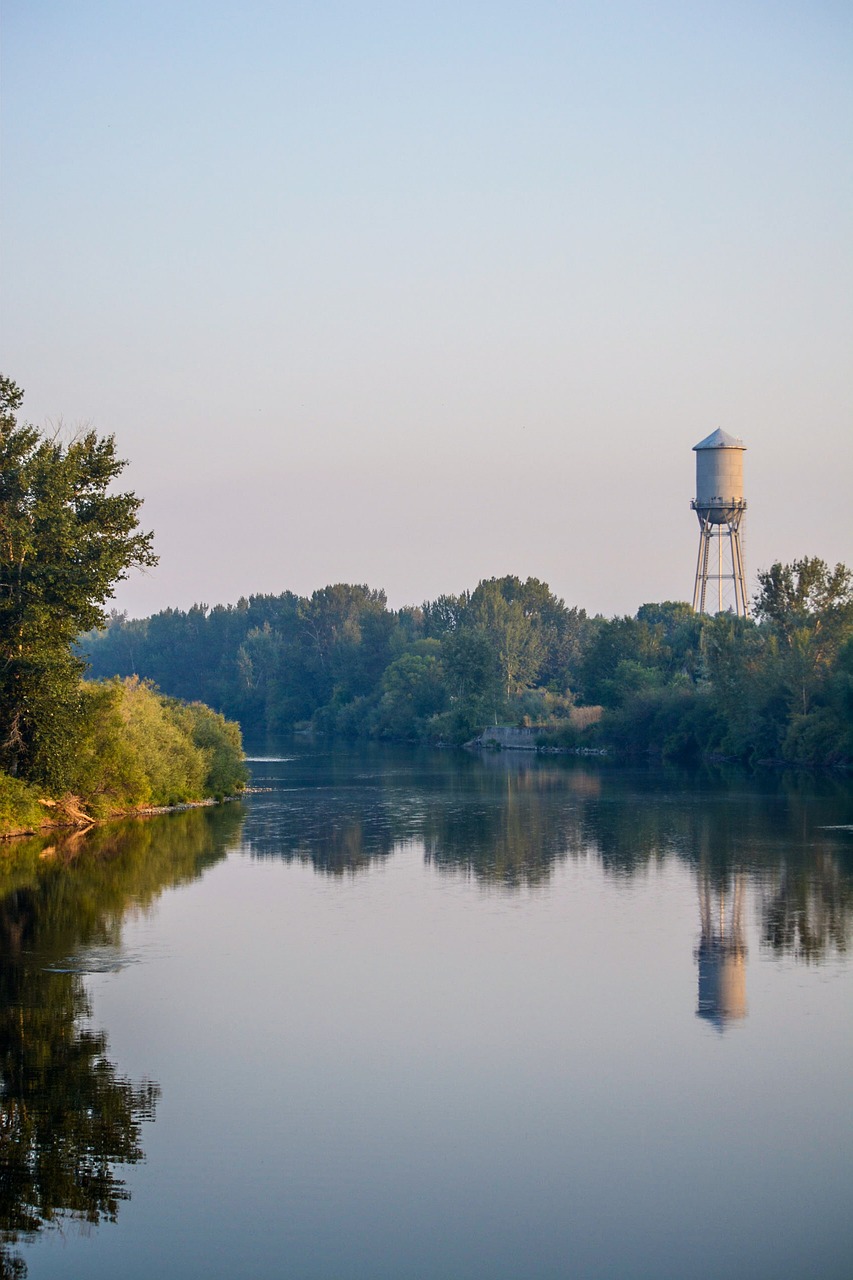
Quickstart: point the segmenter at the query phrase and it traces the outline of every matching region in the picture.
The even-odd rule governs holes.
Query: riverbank
[[[236,794],[216,798],[211,797],[168,805],[145,805],[129,808],[112,810],[95,817],[87,813],[75,802],[77,798],[67,798],[62,801],[42,799],[38,803],[63,815],[59,817],[46,816],[41,823],[0,830],[0,843],[31,837],[54,831],[86,831],[109,822],[130,818],[144,818],[233,803],[254,789],[246,788]]]
[[[151,812],[166,812],[181,806],[211,803],[240,793],[248,782],[240,726],[199,703],[187,704],[165,697],[145,682],[132,679],[82,683],[79,688],[80,707],[57,734],[70,745],[50,761],[16,759],[14,771],[0,773],[0,836],[21,835],[57,827],[83,828],[102,820]]]

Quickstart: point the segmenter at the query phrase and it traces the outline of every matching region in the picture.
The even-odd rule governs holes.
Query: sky
[[[696,443],[718,427],[745,440],[747,574],[808,554],[853,565],[853,8],[847,3],[568,2],[294,3],[263,0],[2,0],[0,167],[0,369],[24,388],[27,421],[114,433],[161,564],[117,587],[115,605],[131,615],[348,581],[384,588],[394,608],[510,573],[541,578],[568,603],[608,615],[634,612],[644,601],[691,599],[699,530],[693,511]]]

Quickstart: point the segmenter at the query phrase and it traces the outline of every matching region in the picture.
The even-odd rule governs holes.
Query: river
[[[853,970],[853,786],[828,778],[632,768],[553,757],[287,745],[252,760],[254,793],[238,804],[104,826],[83,839],[22,841],[0,858],[1,1274],[39,1277],[350,1280],[537,1280],[846,1277],[853,1259]]]

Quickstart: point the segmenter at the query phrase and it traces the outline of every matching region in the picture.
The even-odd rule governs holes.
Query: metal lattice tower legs
[[[723,611],[723,582],[728,581],[732,582],[734,599],[734,611],[737,616],[748,617],[749,611],[746,590],[743,553],[740,529],[745,502],[740,509],[736,508],[728,510],[723,521],[712,521],[708,511],[697,512],[700,524],[700,539],[693,598],[693,611],[706,612],[707,583],[714,582],[717,587],[717,611]],[[711,544],[712,537],[717,539],[716,573],[709,573]],[[729,551],[724,556],[724,541]]]

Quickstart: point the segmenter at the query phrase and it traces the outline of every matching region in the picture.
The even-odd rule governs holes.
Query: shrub
[[[186,705],[163,697],[151,684],[134,678],[83,684],[84,717],[70,789],[81,797],[95,816],[142,806],[163,806],[233,793],[245,785],[246,777],[239,727],[199,703]]]
[[[203,790],[205,795],[220,798],[244,790],[248,777],[245,764],[240,726],[200,702],[182,704],[170,700],[166,705],[178,722],[186,728],[194,745],[203,755],[205,767]]]
[[[45,819],[45,811],[39,804],[39,793],[35,787],[9,775],[0,772],[0,831],[8,834],[36,829]]]

